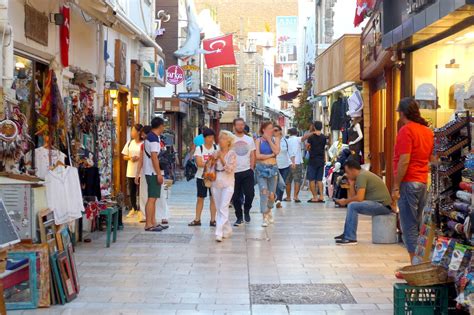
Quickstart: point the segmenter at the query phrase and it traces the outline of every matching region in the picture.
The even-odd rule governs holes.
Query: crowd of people
[[[221,242],[232,235],[232,226],[237,227],[251,222],[250,212],[255,194],[256,184],[260,198],[261,226],[266,227],[274,223],[273,208],[281,208],[283,202],[301,203],[299,195],[304,177],[308,180],[311,193],[308,203],[324,203],[326,194],[323,179],[325,172],[328,138],[323,133],[323,123],[316,120],[302,137],[296,128],[290,128],[286,137],[281,127],[269,121],[262,122],[257,138],[252,137],[243,118],[236,118],[233,122],[233,132],[222,130],[218,135],[210,128],[203,128],[194,141],[193,159],[197,167],[196,177],[196,194],[197,198],[194,218],[188,225],[192,227],[201,226],[201,218],[205,199],[210,197],[210,227],[216,227],[216,241]],[[348,208],[342,234],[334,238],[337,245],[357,245],[358,214],[373,216],[388,214],[399,211],[404,242],[411,258],[414,254],[422,212],[426,202],[429,164],[433,159],[433,133],[421,116],[417,102],[409,98],[401,99],[398,109],[402,126],[398,133],[394,153],[394,190],[390,193],[383,179],[371,172],[362,168],[357,158],[349,158],[343,166],[349,186],[346,198],[334,200],[337,205]],[[126,144],[122,152],[124,159],[128,161],[127,176],[132,208],[129,216],[138,212],[145,223],[145,231],[153,232],[162,231],[168,227],[166,199],[162,198],[164,179],[159,157],[162,146],[160,136],[164,130],[164,120],[158,117],[153,119],[150,126],[134,125],[131,134],[132,140]],[[232,225],[229,210],[234,208],[236,220]],[[304,152],[307,152],[307,168],[304,174]],[[138,190],[140,194],[140,203],[136,198]]]

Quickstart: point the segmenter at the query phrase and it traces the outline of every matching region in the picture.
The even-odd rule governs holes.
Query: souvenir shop
[[[394,306],[396,314],[414,313],[427,311],[442,314],[472,314],[474,302],[474,275],[472,251],[474,243],[473,233],[474,203],[472,191],[474,180],[474,156],[472,136],[473,129],[474,89],[474,28],[473,7],[466,1],[421,1],[400,10],[398,24],[393,25],[393,30],[389,29],[390,19],[385,24],[387,32],[383,35],[382,42],[383,47],[396,47],[400,50],[393,54],[400,69],[400,85],[401,95],[412,95],[420,105],[422,115],[430,124],[435,134],[435,144],[434,151],[438,161],[431,166],[429,200],[424,210],[416,254],[413,260],[414,266],[403,267],[400,271],[409,285],[394,285]],[[398,19],[392,8],[387,3],[392,18]],[[399,31],[403,32],[403,37],[395,36]]]
[[[320,55],[316,58],[314,93],[317,99],[316,106],[320,106],[317,111],[323,114],[319,117],[314,118],[323,120],[324,134],[329,135],[330,145],[328,152],[329,157],[324,180],[326,184],[328,195],[332,197],[343,198],[345,193],[343,181],[343,163],[351,156],[359,160],[361,164],[365,164],[364,143],[367,143],[364,116],[368,111],[364,97],[364,90],[360,80],[360,35],[344,35]],[[333,67],[329,65],[339,65]]]
[[[4,314],[6,310],[28,309],[66,303],[74,299],[81,292],[74,254],[74,247],[77,241],[83,241],[83,231],[90,232],[101,228],[107,231],[107,248],[110,244],[112,234],[115,242],[117,231],[120,227],[119,214],[121,208],[112,194],[112,154],[114,131],[112,116],[112,108],[105,103],[99,116],[95,112],[97,97],[97,86],[94,75],[70,65],[68,73],[64,74],[58,79],[52,65],[25,54],[18,53],[14,56],[15,68],[12,86],[13,94],[2,97],[5,118],[1,120],[0,149],[1,162],[0,183],[0,313]],[[106,99],[114,92],[108,91]]]

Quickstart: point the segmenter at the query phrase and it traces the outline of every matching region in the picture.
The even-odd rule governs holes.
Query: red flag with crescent
[[[355,13],[354,24],[355,27],[359,26],[362,23],[366,16],[369,11],[374,9],[376,0],[357,0],[356,11]]]
[[[236,65],[236,60],[233,45],[233,34],[222,36],[210,39],[203,40],[203,49],[207,51],[204,56],[208,70],[209,69],[220,66],[227,65]]]

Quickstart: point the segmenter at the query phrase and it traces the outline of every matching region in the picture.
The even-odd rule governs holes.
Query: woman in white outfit
[[[235,184],[234,174],[237,162],[236,161],[237,157],[236,152],[232,150],[235,139],[235,137],[230,131],[221,131],[219,135],[219,150],[214,155],[216,162],[215,171],[216,169],[216,179],[212,184],[211,189],[217,211],[216,226],[216,241],[221,242],[225,238],[229,238],[232,233],[232,228],[229,219],[229,207],[234,191],[234,182]]]
[[[135,181],[139,186],[140,207],[139,220],[141,223],[145,223],[145,206],[147,201],[148,195],[147,184],[143,168],[143,144],[140,151],[139,164],[137,170]],[[165,185],[161,185],[161,192],[160,196],[163,196],[157,200],[156,205],[156,209],[155,214],[157,222],[161,222],[162,225],[168,225],[168,206],[166,200],[165,189]],[[146,136],[151,130],[151,126],[144,126],[141,131],[140,136],[143,140],[142,144],[146,138]]]

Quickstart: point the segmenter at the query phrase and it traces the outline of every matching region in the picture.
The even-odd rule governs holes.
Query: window
[[[237,68],[233,67],[232,68],[228,67],[230,68],[221,68],[220,72],[221,76],[220,80],[221,84],[221,88],[234,96],[238,95],[237,94]]]

